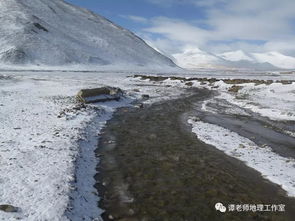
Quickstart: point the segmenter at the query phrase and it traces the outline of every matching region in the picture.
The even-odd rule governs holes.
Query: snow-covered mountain
[[[182,67],[187,69],[210,68],[218,69],[229,68],[235,68],[260,69],[295,69],[295,57],[286,56],[278,52],[258,53],[246,53],[240,50],[227,52],[220,54],[214,54],[206,52],[197,48],[195,49],[187,49],[182,53],[174,54],[175,63]]]
[[[175,63],[181,67],[188,69],[207,68],[224,67],[224,60],[214,55],[201,50],[197,48],[193,48],[195,49],[187,49],[182,53],[174,54],[172,55],[175,60]]]
[[[288,69],[295,69],[295,57],[287,56],[282,54],[278,52],[270,52],[266,53],[252,53],[252,55],[257,62],[267,62],[279,68]]]
[[[239,51],[234,51],[222,53],[223,54],[218,54],[218,56],[228,61],[240,61],[244,60],[246,61],[250,61],[254,62],[254,59],[252,58],[244,52],[241,50],[237,50]]]
[[[118,26],[106,19],[85,9],[80,8],[67,3],[62,0],[2,0],[0,3],[0,64],[23,64],[56,66],[71,65],[75,64],[92,65],[142,66],[163,67],[177,67],[172,61],[149,46],[141,39],[129,31]]]

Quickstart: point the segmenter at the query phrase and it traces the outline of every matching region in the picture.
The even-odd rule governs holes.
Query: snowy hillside
[[[176,67],[172,61],[150,47],[141,39],[129,31],[118,26],[106,19],[87,10],[77,7],[71,5],[62,0],[29,0],[25,1],[15,0],[0,1],[0,63],[14,65],[21,64],[58,66],[79,64],[92,65],[150,66],[155,67],[162,66],[167,66]]]
[[[244,52],[242,50],[238,50],[238,51],[227,52],[220,54],[218,54],[218,56],[226,60],[231,61],[239,61],[243,60],[248,61],[254,61],[254,59],[252,58]]]
[[[287,69],[294,69],[295,67],[295,58],[290,56],[286,56],[280,53],[276,52],[270,52],[268,53],[254,53],[252,54],[256,61],[261,62],[266,62],[270,63],[275,66],[280,68]]]
[[[285,69],[294,69],[295,67],[295,58],[293,57],[284,55],[278,52],[257,53],[252,53],[248,54],[240,50],[237,51],[229,52],[217,55],[229,61],[248,61],[252,63],[260,64],[267,63],[272,65],[275,67]]]
[[[176,64],[180,66],[181,67],[189,69],[203,68],[207,68],[224,67],[224,60],[214,55],[201,50],[197,48],[193,48],[195,49],[188,49],[181,53],[176,54],[172,55],[175,59]]]
[[[234,68],[240,68],[264,70],[283,69],[295,69],[295,57],[286,56],[278,52],[260,53],[246,53],[241,50],[222,53],[220,54],[214,54],[206,52],[197,48],[193,49],[186,50],[182,53],[174,54],[173,56],[175,59],[175,63],[184,68],[190,69],[207,68],[221,69]]]

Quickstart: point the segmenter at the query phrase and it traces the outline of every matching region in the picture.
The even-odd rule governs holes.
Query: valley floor
[[[294,79],[293,75],[279,77],[270,75],[248,76],[253,80],[225,80],[230,78],[239,79],[242,75],[221,76],[224,80],[212,79],[214,75],[199,73],[197,79],[188,79],[181,76],[193,76],[180,73],[178,78],[163,78],[144,76],[130,77],[130,73],[64,72],[2,72],[0,78],[0,205],[8,204],[14,206],[18,211],[14,213],[0,212],[0,220],[101,220],[101,214],[112,215],[111,212],[120,210],[112,200],[110,205],[102,200],[101,209],[96,206],[104,192],[108,197],[108,188],[115,187],[103,181],[98,184],[96,180],[118,178],[121,185],[119,189],[121,199],[129,206],[122,209],[126,217],[126,208],[129,216],[139,217],[146,212],[150,216],[161,211],[164,218],[167,212],[172,215],[192,214],[190,217],[217,217],[214,207],[216,199],[228,203],[251,203],[286,204],[286,213],[241,213],[241,218],[250,216],[283,218],[291,216],[294,209],[294,199],[285,197],[295,195],[295,152],[295,112]],[[127,94],[118,102],[107,102],[84,107],[75,101],[75,95],[80,89],[98,87],[108,85],[122,88]],[[99,165],[104,165],[104,154],[99,155],[97,145],[100,138],[99,147],[103,147],[105,143],[114,149],[107,155],[121,166],[115,174],[103,170]],[[232,217],[235,213],[228,213],[223,217]],[[138,102],[143,103],[144,108],[139,108]],[[125,189],[130,195],[125,195]]]
[[[295,199],[288,198],[279,186],[273,184],[262,178],[260,173],[248,167],[240,161],[228,156],[231,150],[224,152],[217,150],[214,146],[226,145],[226,150],[233,146],[238,149],[246,149],[244,155],[248,155],[246,147],[239,147],[245,138],[231,136],[234,132],[226,131],[228,135],[222,134],[212,126],[208,127],[205,123],[198,124],[205,118],[192,122],[198,138],[191,133],[191,125],[187,123],[189,119],[197,114],[194,110],[194,105],[213,95],[206,89],[190,90],[187,96],[173,100],[158,103],[139,110],[135,108],[122,108],[107,125],[103,132],[97,152],[101,156],[101,160],[98,181],[98,192],[105,192],[102,196],[101,207],[105,209],[104,220],[130,220],[210,220],[214,221],[227,220],[293,220],[295,208]],[[214,206],[217,202],[221,202],[227,207],[232,204],[271,205],[284,204],[286,211],[260,212],[247,211],[243,212],[231,211],[223,214],[215,210]],[[272,173],[285,173],[293,178],[282,177],[281,182],[294,182],[294,177],[295,167],[283,172],[278,168],[273,168]],[[269,161],[268,155],[262,153],[258,157],[267,157],[258,159]],[[280,156],[274,155],[272,161],[278,160]],[[222,117],[218,123],[224,126]],[[255,154],[251,154],[252,159],[255,160]],[[235,130],[238,134],[242,129]],[[204,130],[204,134],[198,132]],[[266,170],[267,165],[263,165]],[[294,166],[294,160],[291,165]]]

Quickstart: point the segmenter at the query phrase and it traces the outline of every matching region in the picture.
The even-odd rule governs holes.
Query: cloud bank
[[[191,48],[198,47],[204,50],[216,53],[220,52],[236,50],[243,50],[247,52],[254,52],[277,51],[290,55],[295,55],[295,15],[294,11],[295,7],[295,1],[293,0],[231,0],[145,0],[160,7],[170,7],[177,5],[186,5],[190,7],[195,7],[196,13],[201,12],[205,14],[204,18],[197,20],[185,20],[181,18],[161,17],[146,18],[130,17],[135,22],[145,22],[145,27],[138,33],[144,38],[156,47],[170,54],[182,51],[187,48]]]

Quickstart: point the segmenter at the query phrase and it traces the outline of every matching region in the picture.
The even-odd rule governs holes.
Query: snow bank
[[[272,120],[281,121],[295,121],[295,82],[289,84],[277,83],[256,85],[255,83],[231,84],[227,84],[222,80],[218,80],[211,82],[206,81],[202,82],[196,80],[191,81],[193,87],[205,88],[219,92],[220,94],[203,102],[202,109],[205,111],[215,111],[207,105],[215,103],[221,104],[221,100],[226,100],[231,106],[228,105],[224,108],[227,109],[228,113],[247,116],[250,115],[244,111],[246,110],[250,110]],[[177,87],[190,88],[186,85],[187,81],[184,81],[167,79],[162,82],[162,84]],[[229,92],[229,89],[234,86],[242,87],[236,92]],[[271,79],[267,74],[263,76],[268,80]],[[275,81],[280,79],[273,77]],[[290,79],[294,79],[291,75]],[[222,105],[226,105],[224,101]]]
[[[249,109],[254,112],[258,113],[262,116],[267,117],[273,120],[288,120],[295,121],[295,81],[294,83],[285,85],[281,83],[274,83],[270,85],[256,85],[252,83],[239,85],[243,87],[243,88],[239,90],[237,94],[231,94],[223,90],[229,87],[229,85],[220,85],[221,94],[215,98],[218,99],[225,99],[229,102],[233,104],[237,105],[243,108]]]
[[[10,204],[20,208],[20,212],[15,214],[7,214],[0,211],[0,219],[5,220],[14,220],[19,218],[29,220],[66,220],[64,213],[68,207],[69,199],[69,194],[75,186],[75,160],[79,153],[79,147],[78,140],[85,139],[83,131],[87,124],[93,120],[96,116],[104,113],[104,109],[100,107],[90,107],[84,110],[77,110],[72,109],[75,105],[72,97],[75,92],[78,85],[69,85],[65,82],[51,81],[47,79],[23,80],[16,78],[9,81],[1,81],[0,98],[0,120],[1,124],[0,129],[1,150],[0,171],[0,187],[1,203]],[[93,215],[98,216],[100,212],[98,209],[94,214],[89,214],[89,217]],[[97,198],[93,202],[97,202]]]
[[[224,152],[228,155],[238,159],[244,162],[249,166],[260,172],[265,178],[277,184],[281,185],[283,189],[287,192],[289,196],[295,197],[295,160],[287,158],[282,157],[272,151],[270,147],[264,146],[262,147],[258,146],[250,140],[241,136],[236,133],[222,127],[200,121],[195,121],[191,118],[188,122],[192,125],[193,129],[192,130],[198,137],[202,141],[210,145],[214,146],[218,149]]]

